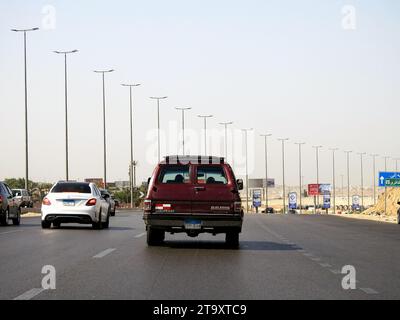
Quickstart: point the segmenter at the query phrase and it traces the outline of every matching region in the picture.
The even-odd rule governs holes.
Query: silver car
[[[62,181],[55,184],[43,200],[41,209],[42,219],[42,228],[47,229],[53,224],[54,227],[59,227],[65,223],[92,224],[94,229],[109,228],[110,210],[110,205],[101,195],[100,191],[95,184],[91,183],[69,182]]]
[[[4,183],[0,182],[0,225],[8,225],[8,221],[11,219],[14,225],[19,225],[20,223],[21,212],[17,201],[14,197],[12,192],[8,185]]]

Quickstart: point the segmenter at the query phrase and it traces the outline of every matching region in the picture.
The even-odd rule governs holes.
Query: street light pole
[[[40,29],[38,28],[32,28],[30,29],[11,29],[11,31],[16,32],[23,32],[24,36],[24,74],[25,96],[25,189],[29,191],[29,183],[28,185],[29,177],[29,152],[28,129],[28,98],[27,75],[27,32],[36,31]]]
[[[263,137],[264,137],[264,142],[265,160],[265,181],[266,179],[265,190],[266,208],[266,213],[268,212],[269,204],[269,195],[268,176],[269,178],[268,171],[268,137],[270,137],[273,135],[271,134],[264,134],[260,136]]]
[[[108,188],[107,187],[107,158],[106,137],[106,104],[105,83],[105,74],[108,73],[114,72],[113,68],[112,70],[98,71],[93,71],[102,75],[103,93],[103,137],[104,165],[104,189]]]
[[[78,52],[78,50],[74,50],[70,51],[54,51],[54,53],[64,55],[64,59],[65,77],[65,125],[65,138],[66,158],[66,181],[69,181],[69,148],[68,127],[68,84],[67,79],[68,81],[67,74],[67,55]]]
[[[347,190],[348,206],[348,210],[350,210],[350,154],[354,151],[345,151],[345,152],[347,156]]]
[[[286,214],[286,199],[285,180],[285,142],[289,140],[289,138],[282,138],[277,140],[282,142],[282,158],[283,180],[283,214]]]
[[[228,159],[228,126],[233,124],[233,122],[223,122],[219,124],[222,125],[223,125],[225,130],[224,133],[225,131],[225,154],[226,162]],[[232,158],[234,157],[232,154]]]
[[[374,203],[374,207],[376,204],[376,157],[380,156],[377,154],[372,154],[371,156],[373,160],[373,191]]]
[[[364,210],[364,179],[363,160],[363,156],[367,154],[365,153],[358,153],[359,156],[360,154],[361,176],[361,195],[362,207]]]
[[[248,214],[249,212],[249,184],[248,165],[248,132],[253,130],[252,128],[250,129],[242,129],[242,130],[245,134],[245,148],[246,166],[246,208]]]
[[[212,115],[198,115],[198,117],[203,119],[204,121],[204,148],[205,152],[204,156],[207,156],[207,119],[211,118],[214,116]]]
[[[302,142],[299,143],[295,143],[299,148],[299,189],[300,209],[300,214],[302,214],[302,146],[306,144]]]
[[[162,161],[161,160],[161,154],[160,131],[160,100],[164,100],[168,98],[169,97],[165,96],[163,97],[150,97],[150,99],[157,100],[157,115],[158,133],[158,162]]]
[[[132,92],[133,88],[140,86],[142,84],[120,84],[124,87],[128,87],[129,88],[130,98],[130,187],[131,205],[131,209],[133,209],[134,205],[133,196],[134,198],[134,191],[135,183],[134,179],[135,171],[134,165],[135,167],[134,160],[134,149],[133,128],[133,96]]]
[[[398,173],[398,161],[400,161],[400,158],[396,158],[394,159],[395,161],[395,172]]]
[[[387,188],[385,184],[385,190],[384,188],[385,192],[384,190],[385,194],[384,192],[385,198],[384,204],[385,216],[387,213]],[[388,169],[387,168],[387,160],[391,159],[390,158],[389,156],[384,156],[383,159],[384,157],[385,167],[385,171],[386,173]]]
[[[313,146],[313,147],[316,151],[316,166],[317,182],[318,188],[319,186],[319,150],[324,146]],[[316,213],[316,208],[317,206],[319,210],[319,194],[313,199],[316,199],[316,204],[315,208],[314,213]]]
[[[181,111],[182,115],[182,155],[185,155],[185,111],[188,111],[192,109],[193,108],[188,107],[180,108],[176,107],[175,109],[179,111]]]
[[[334,214],[336,214],[336,175],[335,158],[335,154],[338,149],[339,148],[333,148],[329,149],[332,151],[332,159],[333,173],[332,171],[333,177],[333,204]]]

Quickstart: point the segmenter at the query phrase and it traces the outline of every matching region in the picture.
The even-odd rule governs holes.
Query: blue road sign
[[[289,194],[289,209],[293,210],[296,209],[297,209],[297,193],[293,192]]]
[[[331,196],[329,195],[324,195],[323,198],[323,209],[330,209],[331,207]]]
[[[400,173],[398,172],[380,172],[379,175],[379,187],[386,187],[386,180],[395,179],[400,179]]]

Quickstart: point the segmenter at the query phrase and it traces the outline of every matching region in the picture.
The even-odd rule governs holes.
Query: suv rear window
[[[58,183],[53,189],[51,192],[54,193],[76,193],[91,194],[91,189],[89,185],[90,184],[82,183]]]
[[[189,166],[164,166],[161,170],[161,172],[159,178],[159,182],[163,184],[185,184],[190,183],[190,173]]]
[[[201,167],[200,165],[197,170],[197,182],[200,184],[227,184],[227,180],[223,167],[217,166],[219,167],[207,166]]]

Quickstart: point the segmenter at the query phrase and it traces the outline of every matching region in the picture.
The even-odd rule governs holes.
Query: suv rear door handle
[[[194,188],[196,192],[204,191],[207,189],[204,187],[196,187]]]

